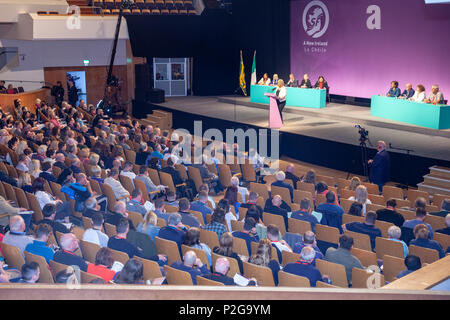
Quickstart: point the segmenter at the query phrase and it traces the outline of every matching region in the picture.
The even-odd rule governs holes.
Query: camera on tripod
[[[354,127],[359,129],[360,138],[359,140],[361,143],[365,143],[368,139],[369,131],[362,127],[358,124],[354,126]]]

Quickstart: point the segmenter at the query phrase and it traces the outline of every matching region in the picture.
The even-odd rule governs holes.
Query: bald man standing
[[[370,168],[370,182],[377,184],[379,188],[380,194],[382,193],[382,189],[386,182],[390,180],[390,158],[389,154],[386,150],[386,143],[383,141],[378,141],[376,147],[378,151],[374,158],[368,161]]]

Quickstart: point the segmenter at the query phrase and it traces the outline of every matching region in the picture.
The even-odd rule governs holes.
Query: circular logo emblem
[[[312,1],[307,4],[303,12],[303,27],[306,33],[310,36],[314,38],[318,38],[322,36],[326,31],[328,27],[329,21],[329,13],[327,8],[325,4],[321,1]]]

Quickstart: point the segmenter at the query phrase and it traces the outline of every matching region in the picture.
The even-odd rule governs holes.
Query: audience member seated
[[[450,212],[445,218],[446,228],[436,230],[436,232],[448,235],[450,235]]]
[[[353,176],[355,177],[352,177],[350,181],[350,185],[344,189],[347,189],[352,191],[356,191],[356,189],[360,184],[361,186],[361,179],[360,181],[359,177]]]
[[[426,225],[429,231],[429,239],[433,239],[433,230],[430,224],[424,222],[424,220],[427,214],[426,210],[424,208],[418,207],[416,210],[416,218],[411,220],[408,220],[404,222],[403,227],[407,228],[414,229],[417,225],[422,224]]]
[[[102,228],[104,220],[103,217],[102,213],[98,212],[95,212],[91,217],[93,223],[93,227],[86,230],[83,235],[83,240],[86,241],[94,243],[100,246],[101,247],[107,247],[109,239],[107,235],[106,234],[102,232]]]
[[[394,97],[396,98],[400,96],[401,95],[401,91],[398,87],[398,81],[392,81],[391,83],[391,87],[388,92],[386,96],[389,97]]]
[[[158,218],[164,219],[166,222],[167,223],[168,223],[168,219],[170,214],[166,212],[165,207],[165,205],[164,198],[162,197],[156,199],[154,204],[155,208],[155,210],[154,211]]]
[[[374,226],[377,218],[376,212],[370,211],[366,214],[365,220],[363,223],[359,222],[353,222],[342,225],[343,231],[351,231],[368,235],[370,239],[372,250],[374,250],[375,246],[375,241],[376,237],[382,237],[382,233],[380,229]]]
[[[167,161],[167,166],[161,169],[161,171],[167,173],[171,175],[173,182],[175,186],[184,183],[184,182],[175,166],[176,160],[175,162],[171,155]]]
[[[288,211],[285,209],[281,207],[282,203],[282,197],[278,195],[274,195],[271,202],[267,201],[264,210],[265,212],[282,216],[284,220],[286,232],[288,229]]]
[[[256,224],[255,220],[252,218],[246,218],[242,231],[233,231],[231,236],[245,240],[249,254],[250,255],[252,255],[251,246],[251,242],[259,242],[259,238],[257,234],[256,233],[256,227],[255,229]]]
[[[151,195],[149,194],[155,191],[164,191],[166,187],[162,185],[160,185],[156,186],[149,177],[148,168],[144,166],[141,166],[139,170],[139,174],[136,178],[136,179],[144,182],[146,187],[147,192],[148,192],[150,197],[152,198],[157,194]]]
[[[55,199],[52,195],[46,192],[44,188],[45,180],[42,178],[36,178],[33,183],[32,188],[35,195],[37,199],[42,211],[46,204],[54,204],[56,207],[56,214],[55,219],[59,221],[65,220],[65,222],[69,222],[69,218],[72,214],[72,210],[69,202],[63,202],[59,199]]]
[[[228,276],[227,275],[230,268],[230,263],[227,258],[217,258],[213,273],[203,275],[203,277],[208,279],[211,280],[222,283],[225,285],[236,285],[233,278]],[[257,282],[255,278],[250,278],[249,280],[248,286],[255,286]]]
[[[240,273],[243,274],[243,264],[241,259],[239,255],[233,251],[233,235],[229,232],[224,232],[219,240],[219,247],[214,247],[213,250],[214,253],[227,257],[236,259],[239,267]]]
[[[100,166],[96,165],[95,165],[91,167],[91,172],[92,174],[91,179],[96,181],[100,184],[104,183],[105,180],[102,177],[101,179],[102,170]]]
[[[213,186],[216,195],[220,193],[223,189],[222,185],[220,183],[218,176],[215,174],[210,172],[206,166],[207,160],[205,156],[203,156],[202,159],[202,163],[200,164],[193,164],[192,167],[199,169],[200,173],[203,183],[207,183]]]
[[[248,262],[256,265],[270,268],[272,272],[274,282],[277,287],[278,284],[278,273],[281,268],[279,264],[271,255],[272,251],[272,247],[271,243],[269,239],[261,239],[259,243],[256,254],[255,252],[250,258]]]
[[[53,260],[56,262],[71,266],[72,265],[80,266],[79,267],[82,271],[87,272],[88,265],[83,258],[79,256],[74,253],[79,247],[79,242],[75,235],[71,233],[66,234],[62,235],[59,241],[61,249],[59,251],[55,252]]]
[[[302,199],[300,202],[300,210],[292,212],[291,217],[291,218],[309,222],[311,226],[311,230],[315,233],[315,227],[319,222],[316,217],[312,215],[311,211],[310,202],[308,199]]]
[[[418,84],[416,90],[414,94],[409,100],[417,102],[422,102],[426,99],[426,95],[425,88],[422,84]]]
[[[106,247],[102,247],[97,253],[95,259],[95,263],[90,263],[88,266],[87,272],[90,274],[96,275],[102,278],[107,282],[109,282],[113,280],[116,274],[116,272],[110,269],[114,265],[114,261],[111,250]]]
[[[377,210],[377,220],[388,222],[393,224],[399,227],[402,227],[405,221],[403,216],[395,210],[397,205],[396,200],[394,199],[389,199],[386,203],[386,208]]]
[[[407,269],[402,271],[398,274],[396,278],[399,279],[421,268],[422,266],[421,262],[420,257],[413,255],[408,255],[407,257],[406,255],[404,262]]]
[[[231,225],[231,221],[237,221],[237,220],[236,216],[232,213],[228,199],[224,198],[225,199],[221,199],[218,203],[217,206],[225,211],[225,221],[228,228],[228,230],[232,230]]]
[[[276,173],[276,177],[277,181],[273,182],[272,185],[272,186],[283,187],[289,189],[291,199],[290,200],[292,203],[293,201],[293,190],[294,190],[292,185],[284,181],[286,178],[286,176],[284,172],[283,171],[279,171]],[[286,201],[290,199],[284,199]]]
[[[150,152],[148,152],[148,146],[146,143],[142,142],[141,144],[140,142],[139,150],[136,154],[136,158],[135,163],[137,165],[145,165],[145,163],[146,159],[150,156]]]
[[[212,209],[214,210],[216,206],[216,204],[212,196],[209,195],[209,188],[208,184],[202,184],[199,189],[199,192],[206,192],[206,193],[208,196],[208,200],[210,204]]]
[[[406,243],[402,240],[400,239],[401,237],[401,231],[400,227],[396,226],[390,226],[388,230],[388,239],[402,243],[404,254],[405,258],[408,254],[408,247]]]
[[[28,164],[29,171],[27,172],[35,178],[38,178],[41,172],[41,166],[40,161],[36,159],[32,159],[29,165]]]
[[[182,256],[181,246],[185,239],[186,227],[182,224],[181,219],[181,215],[178,213],[170,213],[168,220],[168,226],[161,228],[160,233],[159,231],[158,237],[164,239],[176,242],[178,246],[180,254]]]
[[[443,104],[444,102],[444,98],[442,93],[439,89],[439,86],[436,84],[432,86],[431,94],[430,92],[429,96],[424,101],[425,103],[438,104]]]
[[[179,201],[177,200],[177,196],[175,192],[169,191],[167,191],[166,196],[166,200],[167,200],[164,204],[176,207],[179,207]]]
[[[352,276],[352,268],[354,267],[364,269],[364,268],[358,258],[357,258],[351,254],[351,250],[353,246],[353,238],[349,236],[345,235],[341,235],[339,239],[339,246],[337,249],[332,247],[328,248],[325,255],[325,258],[327,261],[343,265],[345,267],[347,278],[349,285],[351,284]]]
[[[32,284],[37,282],[39,279],[40,275],[40,271],[39,264],[35,262],[30,262],[23,265],[22,264],[21,271],[22,276],[21,279],[17,282],[22,283],[28,283]]]
[[[160,231],[160,227],[157,226],[157,215],[152,211],[148,211],[145,215],[143,219],[143,222],[138,224],[137,229],[137,231],[148,234],[152,239],[154,242],[155,240],[155,236],[159,236],[158,235]]]
[[[294,174],[294,165],[295,164],[291,163],[286,167],[285,178],[291,180],[293,184],[293,188],[296,189],[297,189],[297,182],[301,181],[301,178]]]
[[[2,242],[6,244],[11,245],[17,247],[21,251],[22,255],[26,248],[29,244],[33,243],[34,239],[30,236],[26,235],[25,231],[26,227],[24,220],[20,215],[10,216],[10,230],[5,234]]]
[[[114,283],[119,284],[144,284],[143,279],[143,263],[137,259],[133,258],[128,260],[121,271],[119,272],[114,281]]]
[[[326,195],[326,203],[323,203],[318,206],[315,211],[322,213],[322,218],[320,222],[322,224],[337,228],[342,234],[342,215],[345,213],[342,207],[335,204],[336,198],[333,192],[329,191]]]
[[[125,176],[130,178],[133,184],[133,180],[136,178],[136,174],[133,171],[133,163],[129,161],[128,161],[126,162],[125,162],[123,170],[120,173],[120,175]]]
[[[203,219],[206,223],[206,215],[211,214],[212,214],[213,210],[207,206],[208,200],[208,196],[206,192],[202,191],[201,191],[198,196],[198,200],[191,202],[190,207],[191,210],[201,212],[203,216]]]
[[[126,218],[122,218],[116,227],[117,235],[109,239],[107,247],[116,250],[127,253],[130,259],[136,256],[144,258],[158,262],[159,265],[163,265],[167,261],[167,257],[164,255],[160,255],[149,257],[144,257],[142,249],[138,248],[133,244],[129,242],[126,238],[129,231],[129,224]]]
[[[316,238],[314,233],[311,231],[306,231],[302,237],[302,241],[295,244],[293,251],[295,253],[301,253],[301,252],[304,247],[310,247],[314,249],[316,253],[312,263],[314,266],[315,264],[316,259],[324,259],[324,255],[323,254],[317,246]]]
[[[429,231],[426,225],[422,224],[419,224],[414,227],[414,233],[415,239],[414,239],[410,241],[410,245],[413,245],[426,248],[433,249],[437,251],[440,259],[444,257],[445,253],[442,247],[438,242],[434,240],[430,240],[429,233]]]
[[[312,88],[312,85],[310,80],[308,74],[304,74],[303,78],[300,84],[300,87],[303,88]]]
[[[222,209],[217,207],[214,211],[211,217],[211,222],[204,227],[205,230],[216,232],[218,236],[218,239],[220,239],[223,233],[227,232],[227,230],[224,224],[225,222],[225,211]]]
[[[358,216],[360,217],[363,216],[362,211],[363,207],[362,204],[355,201],[356,202],[353,202],[349,209],[348,213],[349,215]]]
[[[186,198],[182,198],[179,202],[179,213],[181,216],[181,221],[183,224],[192,227],[200,228],[200,224],[196,217],[189,212],[190,208],[190,204],[188,199]]]
[[[131,220],[129,220],[128,218],[128,214],[126,211],[126,206],[124,202],[121,201],[117,201],[113,208],[114,211],[110,211],[106,216],[105,214],[105,222],[116,226],[116,228],[118,224],[121,219],[124,218],[128,219],[128,220],[129,224],[130,230],[135,230],[134,226]]]
[[[109,174],[108,178],[106,178],[104,183],[110,186],[112,189],[116,198],[116,200],[124,199],[130,196],[129,192],[123,187],[119,180],[119,171],[115,169],[111,169],[109,173]]]
[[[148,211],[144,205],[143,206],[144,201],[141,190],[139,189],[134,189],[132,192],[130,201],[127,202],[126,206],[126,210],[128,211],[140,213],[142,216],[146,216],[145,215]]]
[[[183,244],[190,247],[203,250],[205,252],[210,266],[212,266],[211,253],[211,249],[205,244],[200,242],[200,231],[197,227],[193,227],[187,230]]]
[[[261,206],[257,205],[257,201],[259,196],[256,192],[250,192],[249,195],[247,202],[242,204],[241,205],[242,208],[247,208],[248,210],[251,206],[255,206],[256,209],[258,213],[258,218],[254,220],[258,221],[256,222],[260,222],[262,221],[263,209]]]
[[[366,205],[368,204],[372,204],[372,203],[368,197],[367,189],[364,185],[360,185],[356,188],[355,193],[355,197],[351,196],[349,199],[349,200],[358,202],[358,203],[362,204],[363,208],[364,209],[362,211],[364,216],[366,213]]]
[[[27,156],[24,154],[20,154],[18,158],[18,163],[16,167],[16,169],[20,170],[24,172],[28,172],[29,170],[27,163]]]
[[[84,204],[83,216],[85,217],[92,218],[93,215],[97,213],[103,214],[102,213],[100,210],[101,208],[97,201],[95,197],[91,197],[87,199]]]
[[[271,224],[267,226],[267,237],[271,242],[272,246],[276,249],[278,257],[278,259],[281,263],[282,259],[282,251],[285,251],[292,252],[292,249],[286,241],[282,239],[280,241],[280,233],[278,227],[272,224]]]
[[[429,212],[428,214],[437,216],[446,217],[449,213],[450,215],[450,198],[448,199],[444,199],[442,202],[441,207],[441,211],[439,212]]]
[[[329,92],[329,88],[328,83],[324,78],[323,76],[319,76],[317,81],[314,86],[315,89],[326,89],[327,95]]]
[[[316,251],[311,247],[305,246],[301,251],[299,261],[292,263],[287,264],[283,269],[283,271],[289,273],[300,276],[308,278],[311,287],[316,287],[316,281],[322,281],[327,283],[331,283],[328,277],[322,276],[321,272],[317,269],[313,263],[316,258]]]
[[[206,264],[203,264],[201,260],[197,257],[194,251],[187,251],[183,257],[183,262],[176,261],[170,266],[176,269],[187,272],[191,275],[194,286],[198,283],[196,277],[210,274]]]
[[[54,233],[54,234],[56,238],[56,231],[63,233],[68,233],[70,232],[68,228],[62,223],[58,221],[55,220],[56,212],[56,206],[53,204],[46,204],[42,210],[42,211],[44,218],[37,223],[38,225],[42,224],[46,224],[50,225]]]
[[[35,240],[31,243],[26,246],[25,251],[34,254],[41,256],[45,258],[47,263],[52,260],[54,255],[54,251],[50,247],[46,246],[47,242],[52,231],[51,227],[46,224],[40,224],[37,228],[35,232]]]

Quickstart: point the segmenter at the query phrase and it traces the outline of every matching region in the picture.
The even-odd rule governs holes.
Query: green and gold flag
[[[246,86],[245,75],[243,59],[242,54],[242,49],[240,52],[240,59],[241,57],[240,64],[240,73],[239,80],[240,86],[245,96],[247,96],[246,90]]]

